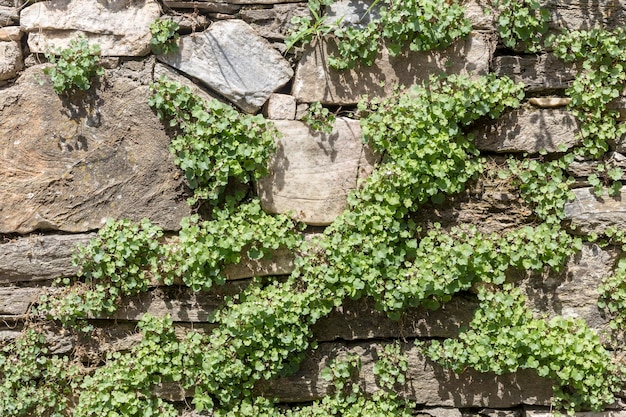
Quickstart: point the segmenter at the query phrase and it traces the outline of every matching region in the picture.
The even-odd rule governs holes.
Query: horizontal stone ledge
[[[30,282],[55,279],[61,277],[76,275],[77,268],[72,265],[72,258],[77,249],[77,245],[87,245],[90,239],[96,236],[95,232],[90,234],[68,235],[34,235],[26,237],[21,237],[4,244],[0,244],[0,283]]]
[[[557,417],[563,415],[555,412],[548,408],[524,407],[523,414],[524,417]],[[607,411],[593,412],[576,412],[573,417],[626,417],[626,410],[605,410]]]
[[[228,281],[223,285],[215,285],[209,290],[195,293],[187,288],[174,286],[170,287],[161,287],[133,296],[122,297],[118,309],[111,315],[92,315],[90,319],[108,319],[138,321],[147,313],[157,317],[162,317],[169,314],[174,322],[212,323],[215,312],[223,306],[225,298],[239,294],[249,284],[249,280]]]
[[[498,56],[493,59],[493,72],[499,76],[507,76],[517,83],[522,82],[526,91],[534,93],[558,90],[563,90],[569,87],[576,76],[578,69],[576,65],[571,63],[566,63],[560,60],[552,54],[543,54],[541,55],[508,56]]]
[[[236,14],[242,7],[239,5],[216,1],[170,1],[166,0],[162,3],[168,8],[173,9],[193,9],[209,13],[213,13]]]
[[[408,309],[398,321],[390,320],[385,313],[374,308],[374,301],[369,298],[363,298],[359,300],[345,300],[341,306],[335,309],[326,317],[319,320],[313,327],[314,338],[318,341],[327,341],[342,340],[346,341],[395,338],[399,336],[411,338],[452,338],[457,337],[461,327],[469,324],[478,305],[477,301],[456,297],[449,302],[444,304],[442,308],[434,311],[423,308]]]
[[[576,118],[568,111],[564,109],[546,109],[527,106],[504,113],[499,119],[489,122],[483,127],[474,132],[476,147],[482,151],[527,153],[536,154],[543,150],[550,152],[558,152],[562,146],[569,149],[578,143],[577,133],[579,129],[579,124]]]
[[[96,233],[72,235],[36,235],[25,237],[21,237],[0,245],[0,284],[52,280],[57,278],[75,276],[79,269],[73,265],[72,259],[77,250],[78,245],[86,246],[92,238],[96,237]],[[263,276],[288,275],[293,271],[295,255],[287,249],[280,248],[260,259],[252,260],[244,252],[241,256],[241,261],[237,264],[229,264],[224,267],[222,274],[228,280],[237,280]],[[305,239],[309,239],[316,234],[305,233]],[[177,279],[174,283],[178,285],[183,285],[182,279]],[[163,284],[155,281],[151,285],[160,286]]]
[[[572,202],[568,202],[565,206],[565,213],[567,217],[571,222],[572,229],[585,234],[594,233],[603,233],[607,228],[612,227],[622,230],[626,229],[626,187],[622,187],[618,196],[614,197],[609,196],[605,193],[601,198],[594,195],[593,188],[589,187],[587,188],[578,188],[573,190],[575,198]]]
[[[540,405],[549,405],[552,394],[552,381],[538,377],[534,371],[523,370],[516,373],[497,376],[491,373],[481,373],[470,370],[456,374],[425,358],[412,343],[402,343],[403,353],[408,357],[409,367],[406,384],[396,391],[405,398],[426,406],[510,408],[523,404]],[[321,370],[334,359],[349,354],[357,354],[361,359],[361,369],[358,378],[366,393],[373,393],[379,390],[373,370],[377,355],[383,348],[384,343],[373,342],[347,345],[336,343],[323,343],[315,350],[308,353],[298,372],[292,376],[266,382],[259,388],[259,392],[268,397],[277,398],[282,402],[307,402],[320,399],[329,393],[331,383],[321,378]]]
[[[39,298],[47,289],[43,287],[27,287],[5,286],[0,288],[0,316],[23,316],[27,314],[32,304],[36,302]]]

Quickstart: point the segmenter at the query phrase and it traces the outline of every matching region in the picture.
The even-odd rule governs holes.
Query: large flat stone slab
[[[260,109],[271,94],[287,83],[294,73],[289,64],[276,49],[272,48],[268,41],[259,36],[248,24],[241,20],[228,20],[214,23],[209,29],[180,38],[178,51],[158,56],[159,60],[197,79],[210,88],[231,101],[246,112],[254,113]]]
[[[100,46],[102,55],[109,56],[143,56],[150,52],[149,43],[151,36],[149,25],[160,16],[160,4],[155,0],[106,0],[102,1],[92,0],[56,0],[49,2],[38,2],[23,9],[20,14],[20,24],[29,33],[28,44],[31,52],[44,53],[55,48],[66,48],[71,40],[78,34],[84,34],[90,42]]]
[[[538,377],[533,371],[524,370],[517,373],[498,376],[490,373],[482,374],[468,369],[460,374],[456,374],[428,360],[421,355],[420,350],[411,343],[405,343],[401,346],[408,359],[409,369],[406,384],[397,390],[400,395],[421,405],[430,406],[508,408],[523,404],[542,405],[549,405],[552,392],[552,381]],[[362,360],[359,380],[366,392],[373,393],[379,390],[373,371],[377,351],[381,350],[384,344],[379,342],[355,343],[348,346],[337,343],[321,343],[316,351],[307,352],[306,358],[295,375],[271,381],[260,388],[266,395],[277,398],[282,402],[301,402],[317,400],[330,393],[330,383],[321,377],[321,371],[332,359],[349,354],[358,354]]]
[[[362,144],[359,122],[346,118],[337,118],[332,133],[328,134],[314,132],[304,122],[283,120],[273,121],[283,137],[277,141],[277,151],[270,161],[269,166],[270,174],[258,180],[258,191],[263,209],[271,213],[291,213],[305,223],[312,225],[328,225],[346,208],[346,194],[356,187],[358,180],[366,177],[373,169],[376,157],[369,149]]]
[[[571,113],[564,109],[541,109],[528,106],[507,112],[496,121],[490,122],[484,127],[475,132],[475,143],[478,149],[485,151],[498,152],[537,153],[542,150],[550,152],[558,152],[561,145],[569,149],[578,143],[577,133],[579,128],[578,121]]]
[[[406,52],[396,57],[390,57],[387,50],[383,49],[371,67],[359,66],[352,70],[338,71],[331,69],[327,64],[329,52],[332,52],[334,46],[328,42],[317,42],[305,50],[296,70],[292,93],[300,102],[320,102],[333,105],[349,105],[357,103],[364,94],[372,96],[387,96],[392,93],[395,85],[409,86],[420,83],[433,74],[467,74],[478,75],[487,73],[495,45],[493,37],[486,33],[473,32],[465,39],[460,40],[448,48],[442,51],[416,52]]]
[[[626,187],[621,187],[621,192],[617,197],[612,197],[605,194],[601,197],[594,196],[593,188],[589,187],[574,189],[575,199],[565,205],[565,213],[567,217],[571,222],[571,227],[576,230],[584,234],[595,233],[601,233],[610,227],[616,228],[622,230],[626,229]]]
[[[26,282],[57,279],[56,278],[75,275],[77,271],[72,264],[72,257],[77,250],[77,245],[87,245],[89,241],[96,234],[80,234],[78,235],[36,235],[20,238],[0,245],[0,283]]]
[[[59,230],[71,232],[84,232],[100,228],[108,218],[126,218],[137,221],[145,217],[167,230],[179,230],[180,219],[192,212],[186,202],[187,194],[184,188],[184,176],[174,164],[169,151],[170,140],[161,123],[148,105],[151,92],[144,72],[117,70],[106,76],[106,88],[76,96],[72,101],[58,96],[42,71],[43,65],[27,69],[15,86],[0,91],[0,202],[0,233],[27,233],[37,230]]]

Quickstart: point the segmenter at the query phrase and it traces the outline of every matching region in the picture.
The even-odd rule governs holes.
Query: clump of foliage
[[[313,131],[329,134],[332,132],[334,124],[336,120],[336,116],[326,108],[319,102],[315,102],[310,104],[306,112],[302,118],[302,121],[306,123]]]
[[[497,28],[503,43],[510,48],[514,48],[521,44],[524,44],[526,50],[530,52],[537,52],[541,47],[541,42],[548,29],[549,13],[547,9],[542,8],[539,0],[490,0],[497,11]]]
[[[150,46],[152,51],[156,54],[169,54],[178,50],[178,46],[177,42],[179,38],[178,31],[180,27],[177,23],[170,19],[158,19],[151,23],[150,28],[151,35]]]
[[[66,416],[66,410],[72,402],[72,393],[81,381],[82,375],[78,366],[69,362],[68,356],[50,356],[43,333],[34,329],[27,329],[16,339],[0,347],[0,409],[4,417],[26,417],[35,415],[39,416],[62,417]]]
[[[307,43],[316,38],[333,33],[337,46],[337,52],[329,57],[329,65],[337,69],[351,69],[358,63],[371,66],[383,45],[388,49],[391,56],[396,56],[408,49],[412,51],[424,51],[444,48],[450,45],[453,41],[470,33],[471,26],[468,20],[464,18],[464,9],[455,2],[443,0],[414,0],[402,1],[380,0],[375,2],[366,12],[362,19],[366,18],[375,7],[378,16],[366,25],[347,26],[343,27],[339,21],[334,26],[327,23],[329,17],[325,14],[324,7],[334,3],[328,0],[309,0],[310,17],[297,17],[293,22],[294,28],[286,41],[289,48],[297,43]]]
[[[225,188],[232,179],[245,185],[267,173],[267,161],[275,150],[275,140],[279,134],[273,124],[259,115],[254,116],[241,114],[233,108],[216,100],[205,101],[192,93],[191,89],[169,80],[162,78],[152,85],[153,91],[149,103],[156,111],[160,119],[168,122],[171,127],[177,128],[179,132],[171,142],[170,150],[175,156],[175,162],[185,173],[190,188],[194,190],[194,196],[189,200],[192,205],[201,200],[205,200],[213,204],[218,204]],[[244,195],[237,195],[237,199],[242,199]]]
[[[479,293],[480,306],[467,330],[461,332],[457,339],[448,339],[442,342],[435,341],[425,350],[429,357],[459,372],[468,367],[484,372],[493,372],[498,375],[514,372],[520,369],[534,369],[539,376],[554,379],[554,405],[572,414],[576,411],[585,408],[598,411],[614,401],[614,394],[619,386],[609,352],[604,349],[597,334],[589,328],[582,320],[568,319],[558,316],[551,320],[535,319],[525,305],[525,298],[521,291],[506,284],[502,291],[492,291],[483,286]]]
[[[60,320],[64,325],[84,324],[83,320],[93,315],[115,313],[121,297],[146,292],[151,284],[162,283],[171,286],[175,281],[182,282],[194,291],[209,290],[214,284],[223,285],[226,279],[223,273],[225,266],[239,263],[243,253],[250,259],[256,260],[269,255],[278,248],[294,250],[300,245],[301,239],[296,222],[284,215],[271,216],[262,211],[258,199],[236,207],[228,207],[214,211],[212,220],[201,221],[197,215],[183,219],[178,236],[165,239],[162,229],[144,218],[139,224],[126,220],[115,221],[109,220],[99,231],[97,237],[84,247],[80,247],[74,258],[74,264],[79,267],[78,276],[82,281],[75,283],[65,291],[50,297],[44,296],[40,301],[39,311]],[[69,285],[69,280],[65,279],[63,285]]]
[[[626,134],[626,125],[618,122],[618,112],[609,108],[609,103],[619,97],[623,91],[626,77],[626,31],[623,27],[610,31],[599,29],[566,32],[551,40],[555,55],[567,62],[578,62],[583,69],[566,92],[571,98],[570,109],[580,122],[580,138],[583,145],[579,153],[599,159],[608,149],[609,142]]]
[[[528,203],[532,204],[535,213],[542,222],[553,225],[560,225],[561,221],[565,219],[565,203],[574,199],[574,195],[571,189],[574,179],[566,175],[566,169],[574,161],[574,154],[570,153],[558,159],[546,162],[539,159],[528,158],[523,160],[509,159],[508,164],[509,173],[513,176],[513,182],[519,189],[521,195]],[[505,178],[508,174],[504,174]]]
[[[191,345],[177,339],[172,326],[171,318],[167,316],[160,319],[147,315],[142,318],[138,325],[142,332],[143,337],[139,345],[133,348],[131,354],[116,352],[109,355],[106,365],[99,368],[91,375],[86,376],[81,386],[78,402],[72,413],[73,417],[111,417],[115,416],[134,417],[141,417],[149,415],[164,417],[175,417],[179,414],[172,404],[156,396],[153,390],[157,384],[168,382],[179,382],[185,375],[183,352],[182,347]]]
[[[53,52],[46,54],[46,57],[53,66],[44,69],[44,73],[49,76],[53,84],[53,88],[57,94],[67,93],[71,93],[77,90],[88,90],[91,86],[93,78],[104,74],[104,68],[99,65],[100,55],[100,48],[97,44],[90,45],[85,36],[80,36],[69,41],[69,47],[64,49],[58,49]]]

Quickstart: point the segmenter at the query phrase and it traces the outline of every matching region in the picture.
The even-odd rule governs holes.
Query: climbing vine
[[[45,415],[112,416],[178,415],[174,405],[155,394],[157,387],[173,382],[192,395],[196,411],[210,410],[215,416],[410,416],[413,405],[402,399],[395,389],[405,383],[408,361],[396,343],[383,347],[373,368],[380,392],[367,394],[356,379],[361,366],[358,357],[349,355],[330,363],[321,375],[333,384],[329,395],[309,406],[280,411],[261,389],[272,379],[295,372],[309,348],[316,348],[311,327],[347,298],[371,297],[377,309],[396,319],[411,307],[439,308],[456,294],[477,288],[480,304],[469,327],[456,338],[421,345],[430,358],[459,372],[466,368],[500,374],[528,368],[553,381],[556,408],[571,413],[584,409],[601,410],[621,387],[617,369],[595,333],[582,322],[573,319],[536,317],[526,308],[524,294],[507,283],[510,270],[534,271],[559,270],[582,246],[582,240],[563,229],[565,203],[572,198],[572,181],[565,172],[576,156],[602,158],[612,140],[625,133],[610,105],[624,87],[624,30],[564,33],[550,40],[556,55],[565,61],[580,62],[584,70],[567,91],[573,112],[581,123],[581,145],[568,154],[509,160],[500,177],[512,180],[533,214],[525,225],[504,233],[486,233],[469,224],[427,227],[416,222],[416,213],[427,204],[444,204],[449,196],[460,193],[486,169],[470,133],[475,123],[498,118],[506,110],[520,106],[524,86],[494,75],[433,77],[421,85],[396,91],[387,98],[365,97],[357,107],[365,143],[382,157],[374,172],[348,196],[347,209],[323,234],[304,243],[297,223],[285,215],[267,215],[246,187],[265,174],[278,132],[272,124],[260,116],[242,115],[229,105],[200,99],[188,88],[162,78],[153,84],[149,104],[174,134],[170,150],[193,192],[192,204],[208,202],[208,214],[184,218],[179,234],[170,236],[149,222],[109,221],[77,256],[78,278],[62,280],[58,293],[42,298],[36,310],[43,317],[89,331],[87,318],[115,312],[121,297],[147,291],[151,285],[181,283],[198,292],[225,283],[224,268],[246,257],[259,260],[281,247],[296,252],[295,271],[287,278],[255,278],[242,293],[226,300],[213,317],[216,328],[206,334],[191,330],[179,337],[170,318],[144,317],[138,325],[144,338],[128,352],[112,352],[97,370],[89,372],[60,355],[49,355],[43,334],[32,328],[0,349],[0,411],[7,416]],[[375,1],[355,26],[331,23],[326,9],[332,0],[310,0],[311,17],[297,18],[288,46],[332,34],[338,48],[328,63],[339,70],[373,62],[383,45],[393,57],[407,50],[420,51],[446,47],[471,30],[457,1]],[[506,46],[537,48],[545,32],[547,15],[537,1],[494,0],[501,39]],[[613,314],[613,328],[623,328],[625,262],[619,259],[614,276],[604,279],[599,305]],[[153,47],[171,47],[178,28],[166,21],[153,24]],[[309,116],[313,127],[328,131],[327,113],[317,104]],[[617,181],[623,172],[605,169],[608,178]],[[599,178],[589,178],[592,185],[600,187]]]

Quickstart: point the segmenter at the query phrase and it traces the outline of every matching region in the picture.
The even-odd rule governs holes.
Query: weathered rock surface
[[[162,317],[169,314],[173,321],[188,322],[201,322],[212,323],[215,311],[222,306],[225,297],[232,296],[238,294],[250,283],[246,279],[237,281],[228,281],[225,285],[212,287],[210,291],[195,293],[185,287],[160,287],[148,292],[133,296],[123,297],[116,312],[109,316],[95,316],[91,318],[104,318],[120,320],[140,320],[144,314],[148,313],[157,317]]]
[[[259,8],[256,5],[251,8],[244,8],[238,13],[238,17],[247,23],[261,36],[267,39],[279,40],[283,40],[287,37],[293,17],[308,15],[309,9],[305,3],[286,3],[284,4],[275,4],[269,8]]]
[[[626,187],[622,187],[621,194],[616,197],[605,195],[601,197],[596,197],[593,192],[593,188],[582,188],[574,189],[575,199],[565,205],[565,212],[567,217],[571,222],[572,228],[585,234],[594,233],[601,233],[608,228],[613,227],[623,230],[626,228],[626,199]]]
[[[532,105],[539,108],[556,108],[565,107],[569,105],[572,99],[568,97],[532,97],[527,101]]]
[[[13,25],[18,22],[19,18],[19,14],[16,7],[12,6],[8,6],[0,5],[0,27]]]
[[[242,6],[220,1],[221,0],[213,1],[202,0],[180,1],[164,0],[163,3],[169,9],[191,9],[201,11],[207,13],[234,14],[240,10]]]
[[[602,249],[595,244],[584,244],[581,251],[569,259],[563,270],[559,273],[553,272],[535,275],[521,281],[520,285],[527,294],[529,307],[538,315],[559,316],[583,319],[592,329],[601,330],[605,328],[607,320],[597,306],[599,295],[598,289],[603,278],[610,275],[616,258],[615,253]]]
[[[214,23],[208,30],[180,38],[178,51],[157,57],[163,62],[199,80],[210,88],[230,100],[244,111],[254,113],[261,108],[270,95],[290,80],[293,72],[288,62],[247,24],[240,20],[229,20]]]
[[[599,412],[576,412],[575,417],[626,417],[626,411],[622,410],[609,410],[611,409]],[[557,417],[558,414],[547,408],[524,407],[524,417]]]
[[[0,41],[0,81],[14,78],[23,67],[23,62],[21,46],[19,42],[11,41]]]
[[[475,143],[478,149],[483,151],[504,152],[518,152],[537,153],[543,149],[549,152],[557,152],[560,146],[571,148],[579,142],[576,136],[578,129],[578,120],[566,110],[558,109],[541,109],[526,107],[507,112],[499,119],[486,125],[475,133]]]
[[[390,320],[385,313],[374,309],[374,302],[370,299],[365,298],[356,301],[352,300],[345,300],[341,307],[336,308],[326,317],[318,321],[313,327],[314,338],[319,341],[382,339],[390,339],[400,336],[408,338],[420,337],[441,338],[452,338],[457,337],[461,326],[465,326],[469,324],[478,305],[476,301],[462,298],[454,298],[440,309],[435,311],[420,308],[407,310],[399,321]]]
[[[43,53],[56,48],[66,48],[71,40],[79,33],[84,34],[90,42],[100,45],[102,55],[119,56],[142,56],[149,53],[149,42],[151,38],[149,25],[160,16],[160,6],[156,0],[107,0],[103,1],[85,0],[57,0],[53,2],[39,2],[25,8],[20,12],[20,24],[29,33],[28,44],[31,52]]]
[[[337,71],[330,68],[327,63],[327,58],[334,48],[329,42],[318,42],[306,49],[297,67],[293,83],[292,94],[301,102],[318,102],[335,105],[356,104],[365,93],[371,96],[386,96],[391,94],[395,85],[410,86],[428,79],[430,74],[469,74],[478,75],[487,73],[495,44],[491,35],[474,32],[467,39],[461,40],[443,51],[415,52],[406,52],[396,57],[390,57],[387,50],[383,49],[371,67],[357,66],[354,70]]]
[[[23,237],[7,243],[0,244],[0,283],[20,282],[48,280],[66,276],[72,276],[76,274],[76,269],[72,264],[72,257],[76,250],[77,245],[86,245],[95,234],[83,234],[79,235],[48,235]]]
[[[39,296],[46,290],[41,287],[26,287],[4,286],[0,288],[0,316],[8,315],[11,316],[21,316],[27,313],[31,305],[38,300]]]
[[[609,29],[624,25],[626,22],[626,2],[623,0],[607,1],[601,0],[586,0],[582,1],[560,0],[541,0],[542,6],[547,8],[550,13],[550,19],[549,24],[550,28],[560,32],[562,29],[575,30],[584,30],[591,29],[595,27],[601,27]]]
[[[549,404],[552,392],[551,381],[539,377],[532,371],[524,370],[517,373],[499,376],[489,373],[483,374],[469,370],[459,374],[455,374],[424,358],[417,347],[409,343],[404,343],[403,350],[408,357],[409,367],[407,378],[409,382],[398,390],[399,395],[426,406],[459,407],[477,407],[506,408],[524,404],[545,405]],[[329,391],[331,383],[320,377],[321,370],[333,359],[348,354],[358,354],[361,359],[361,367],[359,379],[365,391],[371,393],[378,391],[373,370],[376,354],[382,347],[383,343],[371,342],[345,346],[337,343],[321,343],[317,350],[308,353],[306,358],[295,375],[268,382],[265,387],[258,387],[267,395],[278,398],[284,402],[294,402],[311,401],[325,396]]]
[[[19,42],[21,39],[23,34],[22,30],[20,26],[8,26],[6,27],[0,27],[0,41],[12,41]]]
[[[26,233],[40,229],[82,232],[100,228],[108,218],[127,218],[138,221],[146,217],[167,230],[178,230],[180,218],[190,214],[182,177],[178,168],[174,166],[168,150],[169,140],[162,125],[147,103],[151,93],[148,86],[120,74],[104,78],[105,87],[96,92],[78,94],[71,100],[57,96],[48,81],[41,86],[39,80],[47,80],[40,65],[25,71],[15,86],[0,91],[0,202],[0,233]]]
[[[338,117],[331,134],[316,133],[311,131],[306,123],[295,121],[274,121],[276,126],[282,135],[277,144],[277,150],[269,164],[270,174],[258,180],[258,191],[263,209],[271,213],[283,213],[292,212],[295,217],[310,225],[328,225],[346,208],[346,194],[356,187],[358,181],[371,173],[377,157],[361,143],[361,131],[358,121]]]
[[[292,252],[285,249],[278,249],[271,254],[271,256],[264,257],[258,260],[251,260],[244,253],[241,258],[241,262],[237,264],[230,264],[225,267],[223,273],[226,278],[230,280],[236,280],[255,277],[283,275],[288,275],[294,270],[294,260],[295,256]]]
[[[197,95],[205,101],[209,101],[220,98],[216,95],[212,94],[193,82],[188,78],[175,71],[174,69],[166,65],[157,62],[154,67],[154,79],[158,80],[163,77],[169,80],[174,81],[183,86],[190,88],[193,94]]]
[[[297,104],[294,96],[283,94],[272,94],[269,98],[264,107],[264,116],[267,118],[277,120],[295,120]]]
[[[570,86],[577,73],[577,68],[575,64],[565,63],[551,54],[544,54],[542,55],[508,56],[498,56],[493,59],[493,71],[499,76],[507,76],[512,79],[517,83],[522,82],[526,91],[531,92],[547,92],[557,90],[562,90]]]
[[[331,26],[340,20],[343,27],[347,25],[356,26],[365,26],[371,21],[379,18],[380,5],[373,5],[375,0],[340,0],[332,3],[327,9],[327,14],[328,18],[325,23]],[[462,2],[465,9],[465,17],[471,22],[473,29],[488,30],[495,30],[495,13],[489,11],[492,9],[485,3],[479,0],[465,0]]]

